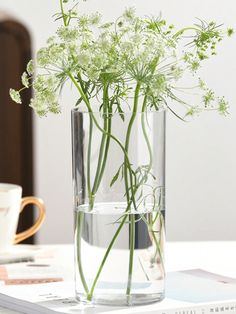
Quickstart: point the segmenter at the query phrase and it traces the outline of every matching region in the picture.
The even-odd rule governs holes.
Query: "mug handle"
[[[37,232],[43,223],[45,219],[45,207],[43,202],[41,199],[34,197],[24,197],[23,199],[22,197],[20,212],[21,213],[28,204],[34,204],[38,207],[39,211],[39,216],[37,220],[33,226],[26,230],[20,233],[16,234],[14,242],[14,244],[16,244],[28,238]]]

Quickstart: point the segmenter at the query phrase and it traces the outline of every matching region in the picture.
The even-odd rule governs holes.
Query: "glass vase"
[[[75,264],[76,296],[78,300],[97,304],[118,305],[132,305],[145,304],[162,300],[164,296],[165,271],[164,266],[164,249],[165,235],[164,228],[165,206],[165,111],[161,111],[140,113],[136,112],[96,113],[81,112],[75,109],[72,114],[73,185],[74,189],[75,231]]]

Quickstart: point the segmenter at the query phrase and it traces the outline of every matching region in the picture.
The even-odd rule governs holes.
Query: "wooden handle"
[[[21,213],[24,209],[26,205],[27,206],[29,204],[33,204],[37,206],[39,210],[39,216],[37,220],[33,226],[26,230],[18,234],[16,234],[14,244],[16,244],[28,238],[34,234],[39,230],[45,219],[45,207],[43,202],[41,199],[34,197],[24,197],[22,199],[20,211]]]

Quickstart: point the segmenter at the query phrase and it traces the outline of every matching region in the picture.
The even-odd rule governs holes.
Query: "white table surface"
[[[165,252],[166,268],[167,272],[188,269],[193,269],[200,268],[212,272],[227,276],[234,277],[236,278],[236,242],[170,242],[166,244]],[[66,273],[66,279],[71,280],[73,279],[73,245],[47,245],[45,246],[38,246],[36,247],[51,248],[56,248],[56,257],[54,260],[57,265],[61,267],[64,273]],[[0,307],[0,314],[7,314],[14,313]],[[35,249],[36,246],[27,246],[31,249]]]

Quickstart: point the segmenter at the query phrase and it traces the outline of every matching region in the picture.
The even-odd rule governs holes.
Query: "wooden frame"
[[[12,87],[17,89],[21,88],[20,78],[25,68],[27,63],[31,58],[31,43],[30,36],[26,28],[18,22],[12,19],[5,17],[0,17],[0,182],[19,184],[23,187],[23,194],[28,196],[33,194],[33,173],[32,122],[32,114],[31,109],[26,105],[30,102],[31,92],[30,88],[23,93],[22,104],[16,104],[11,101],[9,97],[9,88]],[[20,219],[19,228],[20,232],[33,224],[33,210],[26,210]],[[30,238],[26,243],[32,243],[34,239]]]

